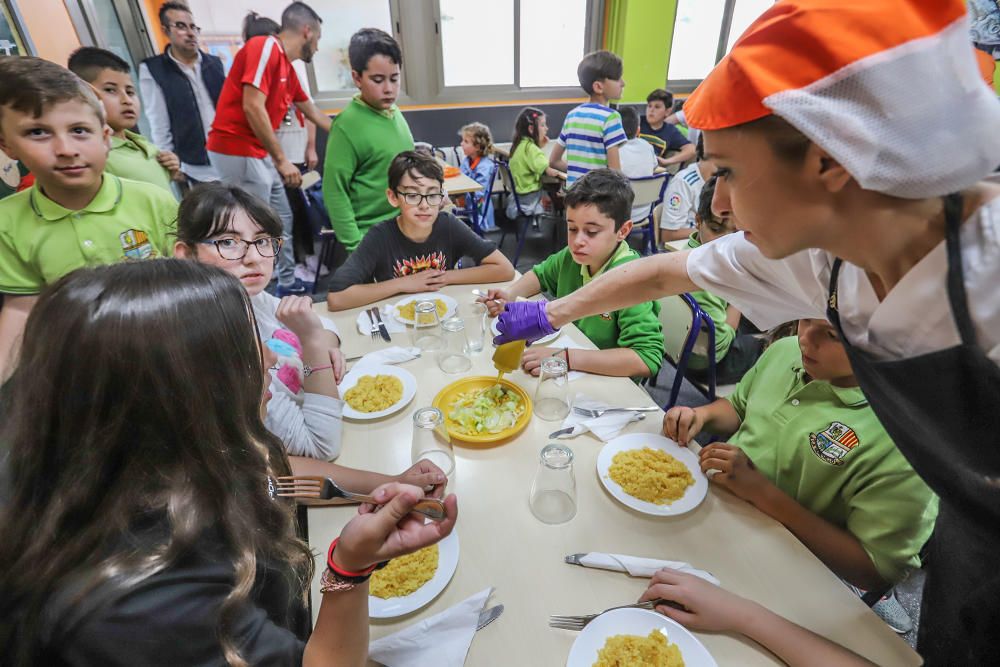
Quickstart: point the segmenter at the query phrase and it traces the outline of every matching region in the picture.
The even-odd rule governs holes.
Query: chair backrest
[[[505,161],[498,159],[496,161],[503,186],[508,193],[514,198],[516,208],[523,215],[527,215],[522,210],[518,194],[514,186],[514,182],[509,168],[509,164]]]
[[[665,353],[675,362],[679,360],[694,321],[692,310],[679,294],[659,299],[660,307],[659,318],[662,327],[664,338]]]
[[[658,204],[662,200],[669,177],[669,173],[663,172],[648,177],[630,178],[630,184],[634,194],[633,207]]]

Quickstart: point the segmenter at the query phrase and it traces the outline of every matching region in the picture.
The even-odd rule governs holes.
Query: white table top
[[[528,491],[537,468],[538,453],[559,425],[533,417],[525,431],[508,443],[492,446],[455,445],[456,473],[449,490],[458,495],[461,558],[455,576],[443,593],[424,609],[399,619],[371,622],[372,640],[440,612],[489,586],[496,587],[491,603],[505,603],[505,614],[474,637],[466,665],[564,665],[576,633],[548,628],[548,614],[582,614],[637,600],[649,580],[565,564],[562,557],[576,552],[601,551],[685,561],[714,573],[728,589],[748,597],[852,649],[881,665],[919,665],[919,656],[884,624],[784,527],[726,491],[712,487],[701,506],[681,517],[655,517],[639,514],[619,504],[602,487],[596,475],[596,458],[603,443],[588,434],[564,442],[574,451],[579,510],[571,522],[556,526],[541,524],[528,509]],[[431,354],[402,365],[420,379],[416,399],[402,412],[375,422],[345,422],[341,464],[395,475],[409,467],[413,410],[430,405],[437,392],[457,378],[440,372]],[[309,508],[309,543],[319,555],[311,599],[316,600],[328,545],[357,510],[344,506]],[[750,641],[720,634],[696,633],[720,665],[756,666],[780,664],[771,654]],[[649,405],[649,395],[630,380],[587,375],[570,383],[570,389],[619,405]],[[356,332],[357,309],[329,314],[324,304],[317,304],[316,311],[334,320],[341,331],[345,355],[351,356],[389,345],[407,345],[404,334],[393,335],[393,343],[374,342]],[[474,357],[470,375],[495,374],[490,359],[492,348],[488,342],[484,351]],[[624,433],[659,433],[662,413],[653,413],[644,421],[630,425]],[[472,301],[471,286],[449,286],[442,291],[458,299]],[[519,372],[507,376],[533,394],[536,380]],[[574,326],[565,328],[578,343],[590,343]]]
[[[449,195],[456,195],[479,191],[483,189],[481,185],[473,179],[462,173],[452,177],[446,177],[444,180],[444,188]],[[442,168],[454,168],[439,158],[437,159]]]

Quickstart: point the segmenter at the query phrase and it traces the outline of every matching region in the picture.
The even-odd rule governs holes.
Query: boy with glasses
[[[390,205],[399,209],[399,215],[372,227],[345,263],[335,273],[327,299],[330,311],[343,310],[379,301],[398,294],[436,291],[448,284],[478,284],[510,280],[514,274],[513,266],[494,244],[479,237],[450,213],[439,210],[444,197],[442,168],[433,157],[406,150],[394,158],[389,167],[386,196]],[[461,257],[471,257],[477,266],[459,269],[454,268]]]

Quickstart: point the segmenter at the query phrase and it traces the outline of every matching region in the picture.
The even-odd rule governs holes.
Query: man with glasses
[[[147,118],[150,124],[153,143],[162,149],[176,153],[181,161],[181,170],[192,184],[217,180],[218,176],[211,164],[205,145],[209,130],[215,116],[215,109],[225,78],[222,59],[199,50],[199,29],[189,9],[183,2],[169,1],[162,4],[159,10],[160,25],[169,42],[162,54],[144,60],[139,66],[139,81]]]

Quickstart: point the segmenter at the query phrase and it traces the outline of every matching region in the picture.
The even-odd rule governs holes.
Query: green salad
[[[524,400],[516,391],[498,384],[484,388],[461,393],[455,399],[448,414],[449,420],[455,424],[460,432],[466,435],[495,434],[512,427],[525,412]]]

